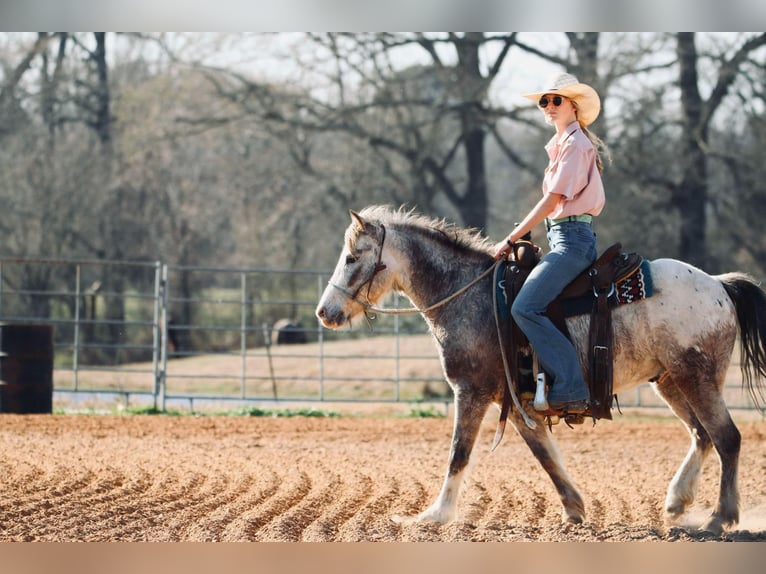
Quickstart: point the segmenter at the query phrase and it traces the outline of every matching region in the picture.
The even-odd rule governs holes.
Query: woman
[[[582,413],[587,410],[589,395],[577,354],[572,344],[554,325],[545,314],[547,306],[574,278],[594,261],[597,255],[595,234],[592,229],[592,219],[601,213],[605,200],[601,177],[602,165],[599,149],[604,147],[601,141],[586,129],[596,119],[600,111],[600,99],[595,90],[569,74],[561,74],[554,79],[549,90],[523,95],[535,101],[544,115],[546,123],[555,127],[556,133],[545,146],[549,159],[542,185],[543,197],[506,239],[495,246],[497,260],[507,256],[515,242],[545,220],[550,250],[532,271],[513,303],[511,311],[515,320],[532,345],[544,370],[551,377],[548,404],[552,410],[568,414]]]

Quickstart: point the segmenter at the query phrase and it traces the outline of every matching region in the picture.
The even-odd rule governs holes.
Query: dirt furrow
[[[300,541],[303,537],[304,530],[318,518],[326,508],[333,505],[335,497],[343,492],[343,483],[338,475],[325,468],[316,470],[313,474],[314,478],[310,485],[308,493],[289,508],[281,512],[278,517],[257,532],[255,541]]]
[[[378,476],[374,483],[374,490],[365,504],[361,505],[355,514],[338,529],[336,540],[346,542],[384,540],[396,539],[400,527],[391,518],[396,512],[392,511],[402,502],[402,497],[412,499],[411,491],[407,490],[403,491],[399,480],[395,476]],[[417,492],[415,500],[419,502],[422,498],[421,492]]]
[[[59,522],[64,522],[71,513],[78,500],[92,490],[92,483],[97,480],[97,476],[88,470],[73,473],[69,470],[56,469],[51,473],[47,473],[35,484],[36,488],[27,493],[26,498],[16,495],[3,510],[3,521],[2,541],[54,541]]]
[[[280,476],[281,482],[273,494],[254,509],[245,513],[244,522],[244,530],[239,535],[250,541],[257,540],[260,534],[260,530],[273,520],[279,520],[283,513],[291,509],[307,496],[311,490],[312,481],[307,473],[292,468]]]
[[[238,479],[237,483],[207,504],[207,512],[200,516],[194,517],[188,522],[184,530],[180,535],[180,539],[203,542],[214,542],[222,540],[227,527],[237,519],[240,515],[251,507],[257,504],[260,492],[256,488],[254,479],[250,476],[245,476]]]
[[[306,527],[302,534],[302,540],[308,542],[336,541],[339,532],[348,521],[358,513],[359,509],[363,507],[371,497],[374,491],[374,480],[369,476],[356,472],[352,472],[344,479],[337,491],[331,492],[328,500],[319,517]]]
[[[73,539],[81,541],[92,540],[111,530],[122,515],[122,509],[126,500],[135,500],[149,485],[147,473],[139,471],[128,474],[118,469],[103,468],[93,471],[94,476],[99,477],[89,487],[78,492],[76,496],[71,495],[56,505],[56,521],[37,520],[36,536],[42,540],[48,539],[55,540],[61,530],[68,532]]]
[[[487,452],[496,421],[489,420],[477,443],[474,469],[466,483],[456,520],[448,525],[396,523],[393,515],[412,516],[426,509],[436,498],[443,479],[449,446],[450,420],[343,417],[336,419],[263,419],[239,417],[0,416],[0,541],[480,541],[633,541],[766,540],[766,432],[763,420],[740,423],[742,450],[740,469],[742,524],[719,538],[693,530],[710,512],[717,495],[718,466],[714,456],[709,457],[700,480],[699,496],[680,522],[666,525],[662,507],[667,485],[688,449],[688,434],[676,420],[617,419],[600,425],[554,429],[565,462],[586,503],[586,519],[583,525],[561,525],[561,504],[552,484],[519,438],[509,434],[496,452]]]

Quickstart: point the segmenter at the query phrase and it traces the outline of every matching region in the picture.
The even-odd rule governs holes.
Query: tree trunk
[[[464,225],[484,229],[487,223],[488,209],[488,194],[486,178],[485,146],[485,133],[481,126],[474,126],[466,130],[464,137],[465,141],[466,165],[468,179],[464,196],[458,205]]]
[[[694,33],[679,33],[677,37],[677,53],[680,69],[679,79],[681,94],[683,135],[680,150],[681,157],[682,179],[674,194],[673,204],[679,213],[680,250],[679,255],[681,259],[701,268],[705,268],[706,244],[706,209],[708,198],[707,169],[707,160],[703,147],[707,139],[707,128],[703,123],[704,105],[698,87],[697,55]]]
[[[467,179],[464,194],[456,204],[462,218],[464,225],[481,229],[486,227],[488,212],[488,194],[486,173],[485,144],[486,135],[481,115],[481,111],[486,97],[487,79],[482,76],[479,51],[483,40],[483,33],[467,33],[464,37],[455,42],[458,55],[458,66],[460,70],[460,98],[463,103],[460,116],[466,162],[465,166]]]
[[[94,34],[96,49],[89,54],[95,67],[95,84],[92,89],[95,104],[94,109],[94,117],[90,122],[99,139],[104,167],[104,185],[110,196],[107,208],[110,214],[105,233],[109,245],[112,258],[119,259],[123,258],[119,227],[120,215],[125,208],[124,201],[125,190],[118,186],[113,189],[108,189],[113,179],[112,173],[114,157],[112,139],[111,95],[108,79],[108,66],[106,58],[106,33],[98,32]],[[124,335],[120,323],[124,321],[126,314],[124,297],[122,297],[126,287],[126,282],[121,270],[115,268],[111,289],[120,296],[106,298],[106,316],[111,321],[108,326],[108,344],[119,345]],[[119,359],[116,350],[112,357],[116,363]]]
[[[110,98],[110,93],[108,81],[108,68],[106,60],[106,40],[104,32],[95,33],[96,45],[96,49],[93,55],[96,67],[97,83],[95,88],[96,102],[96,116],[94,124],[94,128],[99,137],[103,149],[105,153],[111,153],[112,131],[112,124]]]

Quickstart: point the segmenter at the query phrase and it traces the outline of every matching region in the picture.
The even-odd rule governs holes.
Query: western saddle
[[[566,316],[589,313],[591,317],[588,344],[588,362],[586,366],[586,378],[591,397],[589,409],[586,415],[568,415],[550,410],[541,413],[550,417],[564,415],[567,423],[581,423],[588,414],[595,419],[605,418],[610,419],[613,399],[613,369],[611,307],[616,305],[615,285],[635,272],[642,264],[642,257],[635,253],[624,253],[619,242],[605,250],[597,260],[573,280],[547,308],[547,316],[571,340],[565,321]],[[511,376],[522,398],[529,398],[534,392],[533,358],[527,338],[515,323],[508,311],[503,343],[506,350]],[[540,259],[540,249],[527,238],[514,244],[504,273],[505,293],[508,310],[527,277]],[[501,412],[501,420],[503,425],[510,405],[509,390],[506,385]]]

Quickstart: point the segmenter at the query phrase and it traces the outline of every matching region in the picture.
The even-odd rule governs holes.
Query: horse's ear
[[[365,222],[357,212],[352,209],[349,209],[349,213],[351,217],[353,222],[356,224],[360,231],[365,231]]]

